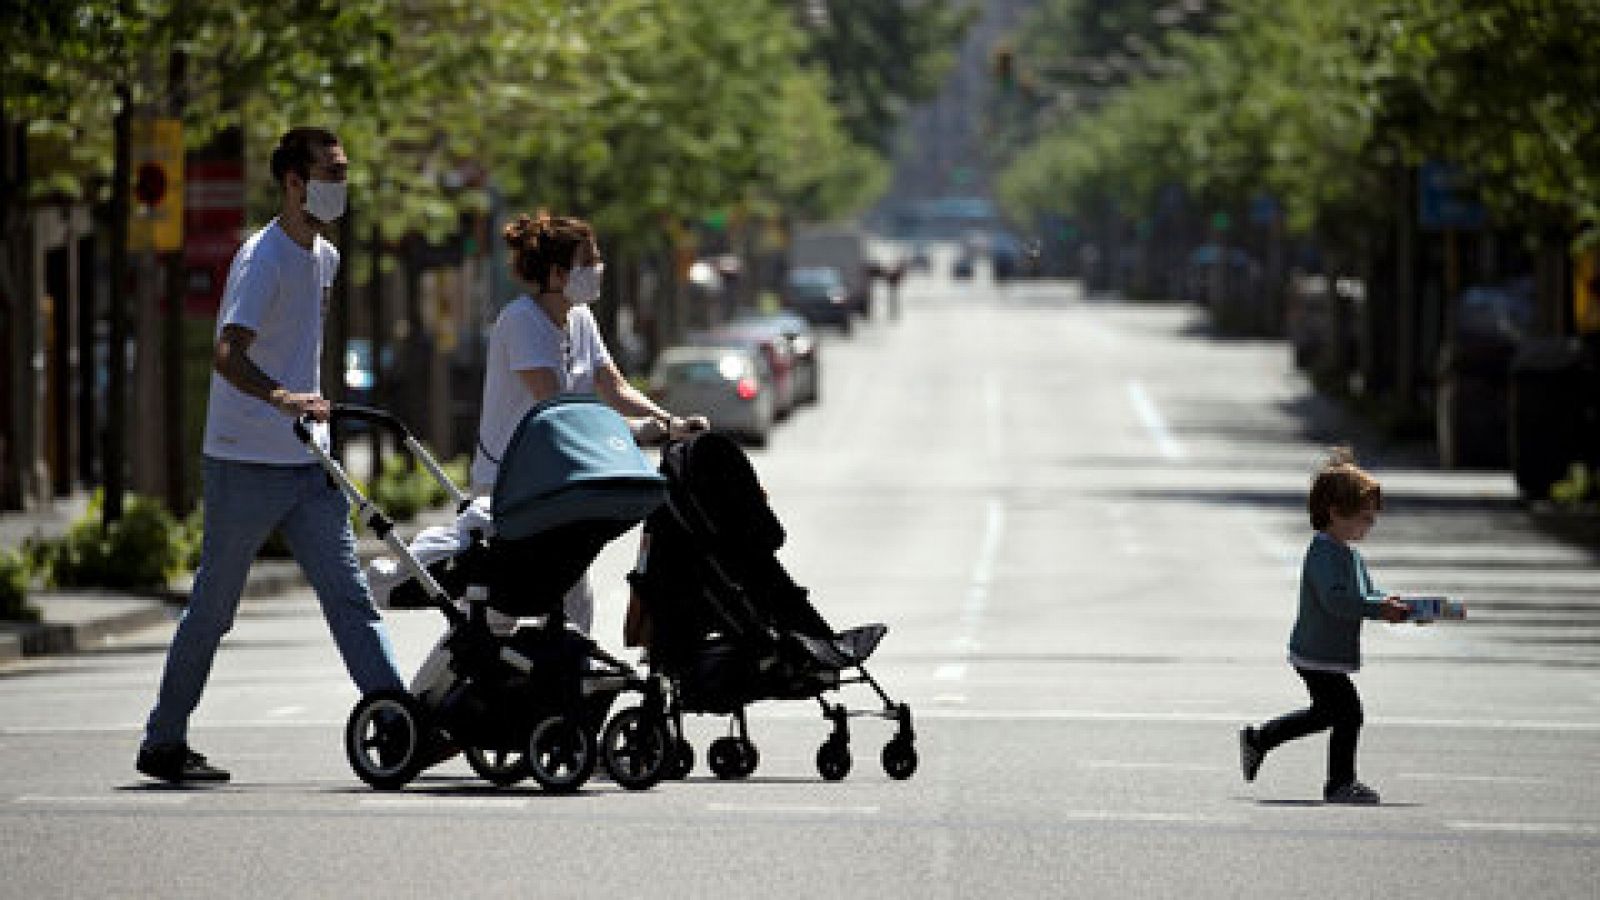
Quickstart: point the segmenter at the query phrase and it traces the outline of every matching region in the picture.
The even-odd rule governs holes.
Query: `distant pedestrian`
[[[203,447],[203,542],[191,596],[169,648],[157,702],[149,717],[135,767],[142,773],[165,781],[226,781],[230,776],[187,746],[187,722],[199,701],[222,637],[231,629],[247,573],[260,547],[275,530],[281,533],[315,591],[345,666],[362,693],[403,688],[384,624],[375,609],[356,555],[347,501],[292,432],[293,419],[307,415],[315,420],[314,439],[327,446],[330,405],[320,394],[321,336],[340,256],[317,230],[344,214],[348,159],[334,134],[322,129],[301,127],[285,132],[270,159],[280,198],[279,216],[245,242],[233,260],[219,315]]]
[[[1253,781],[1266,754],[1283,743],[1331,728],[1324,798],[1328,803],[1377,804],[1380,795],[1356,778],[1356,752],[1363,716],[1362,703],[1350,676],[1360,669],[1360,631],[1364,619],[1406,620],[1409,608],[1397,597],[1389,596],[1374,586],[1361,556],[1352,545],[1366,537],[1383,505],[1378,480],[1355,465],[1349,450],[1337,449],[1313,480],[1307,507],[1315,533],[1306,552],[1301,577],[1298,615],[1290,637],[1288,660],[1307,687],[1311,700],[1310,707],[1239,732],[1241,768],[1246,781]]]

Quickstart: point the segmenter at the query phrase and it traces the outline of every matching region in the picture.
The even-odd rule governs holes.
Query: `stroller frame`
[[[739,579],[729,574],[683,506],[697,505],[686,485],[673,481],[664,513],[689,541],[686,549],[698,554],[695,565],[705,577],[703,596],[720,621],[739,631],[740,624],[758,625],[762,633],[746,637],[767,645],[774,661],[786,653],[791,660],[800,655],[818,665],[787,689],[771,695],[708,703],[687,690],[682,665],[661,664],[652,652],[650,670],[665,677],[672,687],[666,712],[671,724],[674,751],[667,777],[682,778],[694,767],[694,750],[685,737],[684,714],[729,715],[729,733],[711,743],[706,761],[715,775],[728,780],[748,777],[759,763],[759,754],[749,734],[746,710],[751,703],[769,699],[816,699],[822,715],[833,727],[815,757],[818,774],[830,781],[843,779],[852,768],[850,718],[874,718],[896,722],[895,732],[879,757],[886,773],[899,781],[911,777],[918,763],[910,705],[895,702],[865,667],[865,660],[887,629],[883,626],[867,626],[836,634],[810,607],[810,630],[827,634],[827,638],[795,631],[783,632],[764,621]],[[853,684],[868,685],[882,705],[872,709],[850,708],[842,702],[830,703],[823,695]],[[654,589],[646,570],[656,546],[641,554],[641,567],[629,576],[636,589],[648,594]],[[653,517],[645,525],[647,536],[661,523]],[[664,459],[662,470],[671,479],[675,478]],[[690,439],[725,440],[716,435]],[[702,509],[693,514],[709,520]]]
[[[476,773],[497,786],[508,787],[531,775],[547,791],[562,793],[578,790],[601,761],[616,784],[635,790],[652,787],[665,775],[670,749],[662,678],[644,676],[568,624],[559,602],[547,614],[499,635],[489,624],[490,588],[479,584],[461,584],[458,597],[441,583],[454,559],[424,567],[397,533],[393,521],[360,491],[337,460],[312,439],[306,418],[294,422],[294,432],[353,505],[357,519],[381,539],[449,625],[417,672],[409,690],[379,691],[363,696],[347,718],[345,749],[354,773],[374,788],[393,791],[461,750]],[[349,404],[335,404],[329,421],[362,420],[390,430],[464,512],[471,501],[399,419],[385,411]],[[641,702],[604,721],[617,695],[625,691],[641,694]],[[576,528],[580,541],[604,543],[616,535]],[[489,552],[481,538],[466,553]]]

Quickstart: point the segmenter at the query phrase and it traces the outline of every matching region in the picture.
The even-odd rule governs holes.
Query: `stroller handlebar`
[[[407,442],[412,436],[408,428],[394,415],[386,411],[356,404],[337,403],[330,406],[329,425],[334,428],[342,420],[365,421],[388,429],[394,433],[401,443]],[[310,415],[303,415],[296,418],[293,425],[294,434],[303,443],[309,444],[311,440],[310,424],[314,421]]]
[[[387,428],[395,433],[402,442],[411,437],[409,430],[397,417],[387,411],[356,404],[338,403],[331,406],[330,424],[336,425],[340,420],[349,420],[364,421]]]

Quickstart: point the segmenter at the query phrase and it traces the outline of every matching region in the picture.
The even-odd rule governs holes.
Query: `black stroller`
[[[774,555],[786,539],[746,454],[729,438],[709,431],[667,446],[660,470],[669,483],[668,503],[646,519],[638,566],[630,576],[636,598],[635,638],[647,648],[651,671],[665,675],[673,686],[667,712],[672,723],[674,751],[668,777],[684,777],[694,766],[694,751],[683,735],[683,713],[731,715],[730,734],[710,744],[708,766],[719,778],[744,778],[755,770],[760,755],[748,734],[745,707],[767,699],[816,699],[834,728],[815,755],[818,772],[829,781],[845,778],[851,767],[849,717],[870,716],[897,721],[897,731],[881,752],[883,768],[894,779],[910,778],[918,763],[909,706],[894,703],[863,666],[888,629],[882,625],[868,625],[836,633],[809,603],[807,590],[794,583]],[[881,709],[855,710],[827,702],[821,695],[853,683],[867,683],[881,700]]]
[[[565,622],[562,599],[608,542],[630,529],[665,500],[664,480],[651,469],[620,416],[590,396],[566,395],[536,406],[521,422],[507,448],[492,496],[495,535],[474,541],[464,552],[424,567],[397,536],[391,522],[363,496],[335,461],[312,440],[305,422],[296,422],[295,431],[354,504],[359,519],[383,539],[412,578],[392,593],[391,607],[437,607],[450,623],[407,691],[379,691],[362,698],[349,716],[345,732],[346,754],[355,773],[374,788],[398,789],[458,748],[478,775],[506,787],[531,776],[550,792],[578,790],[601,761],[615,782],[628,789],[650,788],[664,775],[671,751],[662,679],[642,676]],[[465,510],[470,500],[393,415],[377,410],[340,404],[332,418],[364,420],[391,430]],[[487,619],[489,608],[519,620],[510,633],[497,633]],[[618,693],[639,692],[642,701],[605,720]]]

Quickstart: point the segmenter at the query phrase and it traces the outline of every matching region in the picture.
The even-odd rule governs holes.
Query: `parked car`
[[[784,305],[811,323],[836,325],[848,335],[851,328],[851,309],[847,290],[839,271],[832,267],[802,267],[790,270],[784,294]]]
[[[817,335],[808,320],[795,312],[786,310],[770,314],[750,313],[738,317],[730,324],[730,328],[757,332],[765,330],[782,337],[788,344],[793,360],[794,399],[797,404],[813,404],[819,401],[820,389],[820,343]]]
[[[649,381],[649,392],[659,403],[670,409],[694,410],[707,416],[715,429],[737,436],[759,446],[766,443],[776,418],[775,405],[776,394],[765,362],[751,349],[725,345],[671,346],[659,356]]]
[[[687,344],[706,346],[727,346],[745,349],[760,357],[768,371],[774,397],[774,416],[780,420],[789,414],[795,406],[794,356],[785,337],[773,330],[741,329],[727,324],[707,331],[690,332],[686,339]]]
[[[1457,297],[1452,327],[1441,342],[1436,370],[1435,423],[1440,465],[1446,468],[1501,467],[1509,461],[1509,427],[1508,408],[1512,362],[1534,319],[1534,278],[1523,276],[1498,283],[1469,286]]]

